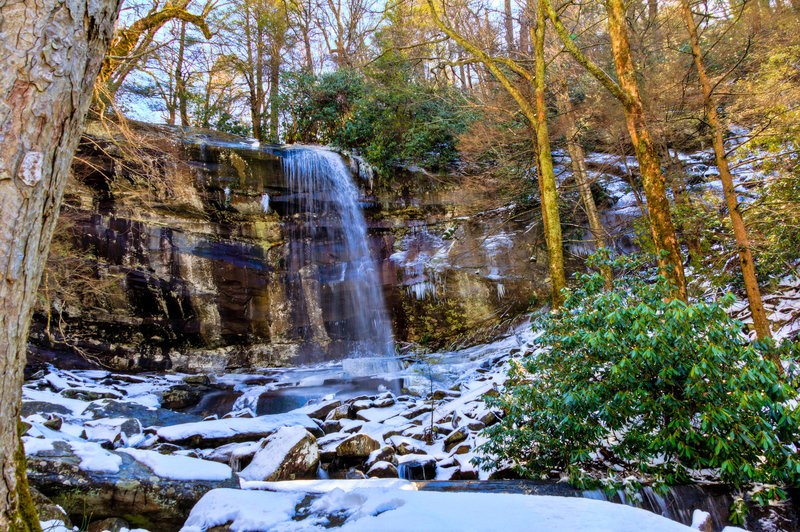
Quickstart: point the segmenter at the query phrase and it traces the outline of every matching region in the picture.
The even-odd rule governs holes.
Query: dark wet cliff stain
[[[311,272],[303,259],[304,246],[292,245],[291,237],[303,222],[300,199],[291,193],[282,170],[280,146],[256,147],[200,133],[182,134],[164,129],[146,133],[152,150],[132,155],[100,136],[82,144],[64,206],[65,218],[71,221],[58,238],[68,241],[70,253],[90,267],[91,285],[102,286],[101,293],[67,298],[51,293],[52,309],[60,311],[69,342],[116,368],[200,370],[309,363],[346,356],[349,313],[317,278],[336,274],[335,259]],[[365,175],[356,178],[368,227],[368,245],[379,266],[379,277],[397,341],[440,346],[524,310],[533,299],[547,297],[546,264],[538,221],[529,214],[517,216],[512,209],[486,210],[486,193],[469,193],[455,180],[434,179],[423,173],[405,172],[389,187],[374,190]],[[38,311],[31,338],[38,350],[70,348],[52,343],[43,330],[46,318],[43,306]],[[322,256],[335,230],[322,224],[314,250]],[[356,159],[347,161],[356,170]]]

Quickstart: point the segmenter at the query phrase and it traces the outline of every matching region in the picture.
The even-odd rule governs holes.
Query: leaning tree
[[[0,79],[0,469],[0,530],[19,531],[39,530],[39,525],[27,488],[24,455],[18,433],[21,391],[30,319],[72,159],[92,96],[92,88],[111,40],[120,0],[32,0],[18,1],[0,0],[0,66],[4,69]]]

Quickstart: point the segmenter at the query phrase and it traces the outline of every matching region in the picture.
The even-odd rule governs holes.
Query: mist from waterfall
[[[290,271],[297,271],[304,279],[304,287],[318,283],[318,297],[305,297],[310,322],[314,322],[313,313],[321,313],[329,318],[325,323],[325,330],[309,331],[314,340],[324,340],[320,336],[326,336],[331,340],[343,342],[349,347],[346,356],[358,358],[394,356],[394,345],[391,328],[376,265],[368,248],[366,223],[358,201],[358,190],[349,171],[340,155],[322,148],[312,147],[292,147],[281,154],[283,168],[296,211],[292,213],[293,221],[287,228],[290,249],[289,260],[293,262]]]

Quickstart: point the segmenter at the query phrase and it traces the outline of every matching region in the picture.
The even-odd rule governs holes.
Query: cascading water
[[[395,369],[399,364],[394,357],[394,342],[376,267],[367,244],[366,224],[358,202],[358,191],[347,168],[339,155],[326,149],[309,147],[291,147],[281,154],[283,168],[296,211],[292,213],[294,221],[288,226],[290,270],[306,278],[305,286],[309,285],[308,279],[318,284],[320,308],[314,308],[314,297],[305,297],[308,315],[316,313],[337,317],[335,321],[327,321],[323,330],[310,331],[317,342],[325,335],[332,341],[344,342],[346,350],[343,366],[350,374],[369,374]]]

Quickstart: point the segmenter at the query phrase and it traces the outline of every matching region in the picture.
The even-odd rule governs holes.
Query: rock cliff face
[[[347,355],[346,325],[350,312],[321,280],[320,270],[333,268],[336,258],[332,247],[329,264],[309,264],[296,240],[298,227],[310,220],[301,206],[309,203],[289,188],[281,160],[286,146],[257,146],[215,134],[151,127],[138,129],[133,140],[113,142],[97,123],[89,129],[73,165],[73,179],[62,209],[64,222],[56,240],[41,308],[32,335],[32,352],[47,358],[47,351],[80,351],[118,369],[153,369],[208,370],[241,367],[303,364]],[[508,209],[489,209],[494,191],[489,187],[466,187],[460,178],[435,176],[413,169],[399,172],[390,186],[373,189],[368,169],[357,158],[344,157],[354,174],[367,224],[368,245],[375,258],[396,341],[444,345],[524,311],[532,299],[547,297],[546,261],[538,222],[531,215]],[[317,219],[316,254],[327,249],[336,233]],[[50,335],[46,334],[49,307]]]

